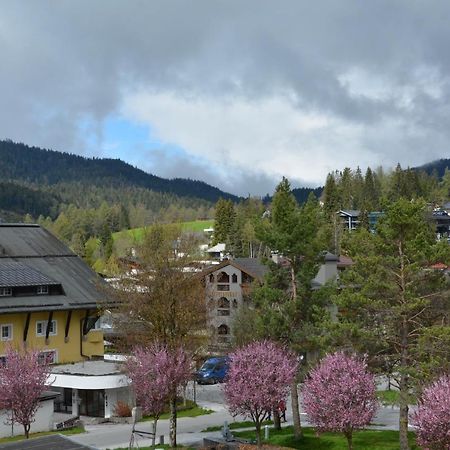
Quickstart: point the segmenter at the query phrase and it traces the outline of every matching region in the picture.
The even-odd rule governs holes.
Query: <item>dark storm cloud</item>
[[[182,98],[205,98],[211,102],[224,97],[250,103],[266,98],[288,96],[291,103],[300,111],[324,116],[345,123],[347,127],[364,127],[356,144],[342,141],[341,146],[353,155],[357,166],[359,152],[367,151],[366,160],[374,164],[398,160],[413,164],[448,155],[450,139],[449,113],[450,27],[450,4],[446,1],[322,1],[312,2],[286,1],[280,2],[256,0],[135,1],[14,1],[0,2],[0,96],[3,106],[0,110],[0,136],[55,149],[102,154],[102,150],[89,143],[83,123],[90,123],[101,148],[101,123],[107,117],[118,113],[127,94],[139,92],[167,92]],[[279,175],[265,172],[261,177],[261,186],[267,186]],[[381,93],[372,87],[373,83],[382,85]],[[192,167],[184,175],[196,174],[196,168]]]

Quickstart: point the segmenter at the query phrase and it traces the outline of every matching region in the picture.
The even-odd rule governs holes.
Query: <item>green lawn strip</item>
[[[71,435],[78,434],[86,432],[83,427],[75,427],[73,428],[59,431],[59,430],[44,432],[30,433],[30,439],[38,437],[56,434]],[[16,435],[18,436],[0,438],[0,443],[4,443],[18,441],[26,439],[24,435]]]
[[[314,428],[308,427],[303,428],[303,437],[297,441],[294,437],[292,427],[287,427],[279,431],[270,429],[270,439],[266,443],[283,447],[306,450],[344,450],[348,448],[346,439],[342,434],[336,433],[323,433],[317,436]],[[399,450],[399,435],[398,431],[382,430],[383,431],[364,430],[353,433],[353,445],[354,449],[375,450]],[[255,431],[243,431],[232,433],[237,437],[254,440],[255,436]],[[419,450],[419,448],[415,443],[415,437],[414,433],[409,433],[411,450]]]
[[[214,220],[198,220],[196,221],[182,222],[177,225],[181,226],[182,231],[199,232],[203,231],[204,229],[213,227],[214,223]],[[140,227],[127,230],[116,232],[112,234],[113,240],[115,241],[121,237],[128,236],[138,243],[142,241],[145,231],[146,227]]]
[[[183,222],[180,224],[183,231],[201,232],[205,229],[209,228],[213,228],[214,224],[214,220],[195,220],[197,221]]]
[[[232,422],[228,424],[230,430],[231,430],[254,427],[254,423],[251,421],[243,421],[239,422]],[[200,432],[210,432],[221,431],[223,427],[223,425],[218,425],[214,426],[211,426],[204,429]],[[272,425],[273,421],[269,420],[271,421],[265,421],[261,424],[263,425]]]
[[[215,411],[196,406],[191,407],[186,409],[180,408],[177,413],[177,418],[190,417],[196,417],[213,413]],[[160,416],[159,420],[164,420],[170,418],[170,413],[168,412]],[[153,416],[144,416],[142,421],[153,421]]]
[[[381,391],[377,391],[377,396],[381,403],[385,406],[399,406],[399,398],[400,394],[398,390],[383,390]],[[411,404],[415,404],[417,400],[414,395],[410,394],[409,395],[408,403]]]

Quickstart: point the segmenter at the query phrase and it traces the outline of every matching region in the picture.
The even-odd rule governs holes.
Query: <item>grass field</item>
[[[214,220],[195,220],[197,221],[183,222],[179,223],[182,231],[189,232],[200,232],[207,228],[211,228],[214,224]],[[140,228],[136,228],[124,231],[117,232],[112,235],[114,241],[124,236],[129,236],[138,243],[142,241],[145,230],[145,226]]]
[[[177,412],[177,416],[178,418],[189,417],[196,417],[213,413],[215,411],[199,407],[197,405],[187,409],[179,409]],[[160,420],[169,419],[170,417],[170,413],[165,413],[160,416]],[[144,416],[143,421],[148,421],[153,420],[153,417],[149,416]]]
[[[346,439],[342,434],[334,433],[324,433],[318,436],[313,428],[303,428],[303,437],[297,441],[294,437],[292,427],[288,427],[280,431],[270,430],[270,439],[266,443],[277,446],[305,450],[345,450],[348,448]],[[399,435],[397,431],[381,430],[383,431],[364,430],[353,433],[353,448],[363,450],[399,450]],[[233,435],[248,439],[255,439],[255,433],[252,431],[235,432]],[[415,443],[415,437],[413,433],[410,433],[410,438],[411,450],[419,450],[419,448]]]

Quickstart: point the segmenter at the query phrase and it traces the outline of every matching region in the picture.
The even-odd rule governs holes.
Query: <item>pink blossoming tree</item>
[[[8,348],[6,352],[6,363],[0,366],[0,409],[5,409],[11,411],[11,423],[18,423],[22,425],[24,429],[24,435],[28,438],[31,425],[34,421],[34,417],[39,406],[40,398],[46,387],[49,375],[49,364],[45,361],[40,360],[37,351],[27,350],[23,348],[16,350],[12,348]]]
[[[420,445],[426,448],[436,450],[446,450],[450,449],[450,376],[447,375],[440,378],[429,386],[425,388],[419,402],[417,411],[412,416],[413,423],[417,428],[417,440]]]
[[[178,388],[186,383],[189,379],[191,374],[190,367],[190,360],[184,350],[180,348],[172,351],[162,344],[155,343],[147,347],[136,347],[132,353],[134,357],[127,360],[127,368],[129,376],[132,382],[137,402],[142,408],[145,413],[154,417],[153,430],[153,445],[155,445],[156,430],[157,422],[160,416],[169,404],[176,402]],[[170,434],[171,446],[176,446],[176,414],[175,416],[175,422],[171,421],[171,429]]]
[[[352,435],[354,430],[369,425],[376,412],[378,404],[374,376],[368,372],[365,362],[354,356],[347,356],[343,353],[339,352],[323,358],[318,366],[311,371],[309,377],[305,383],[303,391],[304,401],[304,408],[308,415],[310,422],[320,431],[326,431],[343,432],[347,440],[349,450],[352,450]]]
[[[261,446],[261,423],[267,412],[273,410],[281,400],[285,400],[289,392],[290,386],[294,379],[297,372],[298,361],[285,349],[270,341],[265,340],[253,343],[239,349],[230,355],[230,365],[224,388],[225,398],[232,415],[241,415],[251,418],[255,425],[258,446]]]

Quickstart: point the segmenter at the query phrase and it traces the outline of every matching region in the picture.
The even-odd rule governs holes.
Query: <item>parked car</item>
[[[206,360],[201,367],[196,373],[195,378],[198,384],[214,384],[223,382],[227,374],[229,365],[229,357],[214,357]]]

